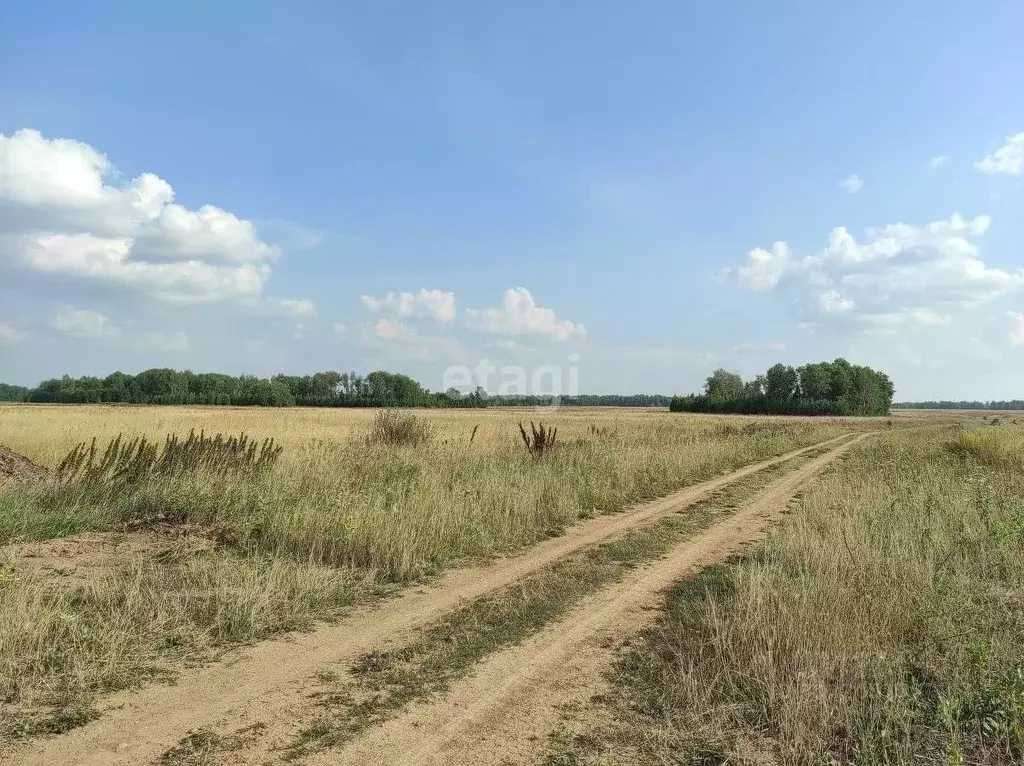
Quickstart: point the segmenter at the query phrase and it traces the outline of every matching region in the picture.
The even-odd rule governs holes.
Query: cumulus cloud
[[[13,343],[18,341],[25,337],[23,333],[14,327],[11,323],[5,322],[0,322],[0,343]]]
[[[1020,175],[1024,174],[1024,131],[1008,137],[1004,145],[975,164],[976,169],[989,174],[997,174]]]
[[[955,310],[973,307],[1024,288],[1024,269],[1010,270],[988,266],[982,261],[976,240],[985,234],[991,224],[987,215],[969,219],[954,214],[951,218],[919,226],[900,223],[869,230],[862,242],[841,226],[832,231],[823,250],[798,258],[793,257],[785,243],[776,243],[771,252],[759,248],[748,252],[746,264],[724,270],[725,278],[740,287],[753,290],[774,290],[791,300],[804,321],[811,325],[828,323],[851,324],[865,330],[888,332],[907,325],[936,326],[949,323]]]
[[[382,318],[376,321],[360,322],[350,324],[334,323],[334,332],[340,337],[357,340],[365,342],[374,341],[399,344],[417,342],[423,337],[412,327],[398,320],[387,318]]]
[[[399,321],[390,319],[382,318],[373,326],[375,336],[382,341],[391,342],[407,342],[416,338],[417,333],[411,328]]]
[[[69,139],[48,139],[37,131],[25,129],[8,136],[0,134],[0,262],[32,271],[77,277],[84,281],[104,282],[163,301],[230,301],[255,307],[265,301],[264,291],[273,263],[280,255],[277,248],[259,239],[253,224],[211,204],[192,211],[175,202],[171,184],[151,173],[144,173],[126,184],[114,184],[115,170],[106,156],[87,144]],[[308,313],[308,301],[291,301]]]
[[[471,309],[466,311],[466,321],[468,326],[473,329],[493,334],[514,336],[525,335],[538,335],[560,342],[584,338],[586,334],[585,327],[581,324],[558,318],[554,310],[537,306],[530,292],[524,288],[512,288],[504,292],[500,307],[479,310]]]
[[[1024,347],[1024,313],[1016,312],[1010,312],[1012,323],[1010,338],[1011,344],[1018,347]]]
[[[853,174],[839,182],[840,187],[850,194],[854,194],[860,191],[863,186],[863,181],[857,174]]]
[[[746,265],[726,268],[723,272],[724,276],[744,288],[757,291],[770,290],[776,286],[788,266],[790,255],[788,245],[784,242],[780,241],[775,243],[770,251],[762,248],[754,248],[748,252]]]
[[[932,158],[928,164],[929,168],[933,169],[937,169],[948,161],[948,157],[944,155],[940,155]]]
[[[76,308],[72,306],[63,306],[55,314],[51,322],[51,326],[61,333],[78,337],[94,338],[113,337],[120,334],[119,328],[103,313],[93,310]]]
[[[835,289],[828,289],[818,295],[818,303],[821,311],[827,314],[843,314],[851,311],[855,308],[856,304],[853,300],[845,298]]]
[[[455,294],[451,292],[446,292],[436,289],[421,289],[417,293],[405,292],[391,292],[381,299],[365,295],[361,296],[362,305],[373,313],[389,313],[399,318],[426,318],[448,323],[456,318]]]

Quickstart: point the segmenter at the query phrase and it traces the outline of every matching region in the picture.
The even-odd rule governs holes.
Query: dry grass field
[[[91,473],[86,456],[60,477],[0,482],[0,737],[24,763],[250,763],[311,759],[398,715],[395,727],[342,754],[353,763],[491,762],[440,737],[435,755],[397,756],[386,732],[420,729],[402,710],[433,695],[441,700],[420,715],[451,721],[444,695],[493,694],[480,711],[506,706],[519,731],[491,751],[514,763],[1009,763],[1024,755],[1024,570],[1021,563],[1024,432],[1013,413],[898,412],[883,419],[821,419],[676,415],[661,411],[612,409],[417,411],[136,407],[0,407],[0,443],[52,471],[76,445],[98,440]],[[328,690],[262,692],[244,714],[219,709],[200,675],[193,675],[174,710],[194,704],[203,726],[163,727],[163,744],[114,758],[103,747],[104,699],[123,689],[146,688],[138,715],[157,719],[162,683],[244,645],[311,628],[310,655],[296,666]],[[175,459],[159,460],[164,437],[193,431],[274,440],[265,466],[237,453],[224,459],[176,446]],[[96,469],[105,444],[119,435],[152,439],[158,449]],[[534,697],[510,685],[532,661],[557,689],[559,725],[540,715],[545,695],[537,679],[521,678]],[[518,426],[541,420],[558,429],[553,448],[531,455]],[[566,635],[575,635],[572,653],[593,661],[564,680]],[[758,549],[717,564],[763,536],[797,494],[790,513]],[[615,593],[623,610],[634,600],[647,611],[598,613]],[[559,696],[574,683],[587,692],[575,707]],[[678,584],[658,606],[659,577]],[[334,641],[341,664],[315,666],[315,657],[330,657]],[[52,742],[36,751],[19,750],[18,742]],[[287,643],[252,659],[287,655]],[[532,751],[511,745],[529,731]],[[278,712],[247,728],[261,708]],[[528,709],[515,709],[512,698],[534,700]],[[396,625],[391,641],[375,625]],[[599,640],[599,624],[615,628]]]
[[[955,425],[924,431],[892,431],[851,451],[851,458],[806,491],[792,517],[757,551],[677,584],[657,625],[619,657],[608,697],[575,731],[562,731],[549,764],[719,763],[854,764],[1010,764],[1024,759],[1024,429],[1014,423],[1015,414],[971,413]]]
[[[53,469],[76,444],[96,438],[101,446],[119,434],[161,440],[169,433],[186,434],[192,429],[274,439],[284,450],[271,472],[257,476],[190,472],[131,483],[89,482],[8,486],[0,491],[0,539],[9,562],[0,582],[0,697],[4,702],[1,730],[6,737],[68,728],[90,718],[94,695],[168,674],[181,665],[206,660],[224,647],[312,624],[407,581],[428,576],[457,561],[509,551],[549,537],[580,518],[618,508],[871,423],[860,421],[686,417],[651,411],[567,410],[542,415],[558,429],[558,447],[550,457],[536,461],[523,446],[517,423],[539,417],[531,411],[424,411],[415,415],[422,434],[374,435],[375,411],[341,410],[69,406],[8,406],[0,409],[0,444]]]

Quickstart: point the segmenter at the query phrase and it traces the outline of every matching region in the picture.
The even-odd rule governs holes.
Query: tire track
[[[470,677],[457,684],[443,699],[414,707],[407,714],[387,722],[340,750],[319,753],[307,762],[314,764],[390,764],[394,766],[465,763],[495,766],[535,762],[546,752],[547,736],[559,723],[559,706],[589,696],[603,688],[605,671],[613,653],[609,647],[634,634],[655,618],[662,601],[662,592],[679,580],[717,562],[763,538],[769,524],[783,513],[800,488],[855,443],[870,435],[864,434],[838,447],[774,482],[737,512],[676,547],[666,557],[584,601],[566,617],[520,645],[493,655]]]
[[[0,750],[0,760],[12,766],[49,766],[67,764],[98,766],[131,765],[150,762],[175,745],[189,731],[211,727],[232,730],[288,712],[304,701],[313,674],[327,665],[348,662],[364,652],[402,640],[414,630],[475,599],[506,586],[577,551],[616,538],[637,527],[694,504],[715,491],[766,468],[847,439],[848,433],[742,468],[619,513],[599,516],[572,526],[564,535],[540,542],[520,554],[486,565],[453,570],[440,578],[434,586],[411,589],[382,603],[356,608],[349,616],[309,633],[261,642],[230,661],[180,673],[174,686],[150,685],[137,692],[118,692],[103,699],[100,718],[67,733]]]

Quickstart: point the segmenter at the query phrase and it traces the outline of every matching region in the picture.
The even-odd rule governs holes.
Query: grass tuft
[[[367,438],[369,444],[379,446],[398,446],[419,447],[430,443],[434,437],[434,430],[429,422],[413,413],[404,412],[393,410],[383,410],[376,415],[371,425]]]
[[[538,427],[531,421],[531,431],[528,435],[521,422],[519,424],[519,430],[524,444],[528,452],[533,458],[538,460],[554,452],[556,446],[557,432],[557,427],[550,427],[546,429],[542,422]]]

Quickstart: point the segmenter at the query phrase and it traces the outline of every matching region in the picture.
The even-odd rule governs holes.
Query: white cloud
[[[335,322],[332,326],[334,333],[341,338],[350,338],[355,336],[359,328],[363,326],[366,323],[361,323],[353,325],[339,322]]]
[[[849,312],[855,308],[856,304],[853,300],[843,298],[837,290],[833,289],[829,289],[819,294],[818,299],[818,303],[822,311],[827,314],[841,314]]]
[[[861,190],[863,186],[863,180],[856,174],[852,174],[840,182],[839,184],[847,193],[854,194]]]
[[[386,354],[391,357],[430,360],[462,358],[465,354],[463,347],[456,339],[423,335],[414,328],[395,319],[382,318],[374,322],[358,322],[353,324],[335,323],[332,328],[338,337],[351,342],[358,348],[365,350]]]
[[[913,321],[921,325],[932,326],[941,326],[950,324],[952,320],[949,315],[942,315],[930,309],[922,308],[908,310],[907,314]]]
[[[266,314],[279,316],[299,318],[310,318],[316,316],[316,309],[314,304],[308,299],[266,299],[264,306]]]
[[[534,335],[545,336],[552,340],[562,342],[576,338],[583,339],[586,334],[585,327],[581,324],[558,318],[554,310],[537,306],[530,292],[524,288],[514,288],[504,291],[500,308],[491,308],[480,310],[470,309],[466,311],[466,324],[473,329],[499,335]]]
[[[98,311],[86,309],[80,309],[70,306],[64,306],[57,311],[52,319],[51,326],[59,332],[72,336],[93,338],[112,337],[120,334],[119,328],[106,316]]]
[[[945,155],[941,155],[932,158],[928,164],[929,168],[933,169],[937,169],[947,162],[949,158]]]
[[[374,326],[374,333],[377,338],[386,342],[407,342],[416,338],[417,334],[414,330],[403,323],[399,321],[390,319],[382,318]]]
[[[455,295],[451,292],[446,292],[436,289],[421,289],[417,293],[405,292],[398,293],[390,292],[383,299],[365,295],[361,297],[362,305],[374,313],[391,313],[400,318],[428,318],[443,322],[452,322],[456,317]]]
[[[1016,312],[1009,312],[1013,321],[1010,336],[1011,344],[1018,347],[1024,347],[1024,313]]]
[[[364,342],[394,343],[399,344],[416,342],[423,337],[413,328],[400,321],[388,318],[382,318],[375,321],[359,322],[352,324],[334,323],[334,332],[340,337],[358,340]]]
[[[271,263],[280,256],[278,249],[259,238],[252,223],[210,204],[193,211],[175,202],[171,184],[151,173],[143,173],[128,184],[114,185],[114,169],[106,157],[89,145],[69,139],[47,139],[37,131],[25,129],[8,136],[0,135],[0,261],[33,271],[73,276],[89,281],[101,281],[163,301],[229,301],[253,307],[262,303]]]
[[[16,248],[20,252],[22,264],[36,271],[75,275],[86,279],[109,281],[159,299],[171,301],[216,301],[228,299],[245,299],[258,303],[269,274],[269,266],[249,264],[227,268],[195,260],[177,263],[160,263],[136,260],[131,239],[100,238],[88,233],[72,234],[41,234],[21,238]],[[5,253],[0,245],[0,258]]]
[[[743,288],[758,291],[774,289],[789,263],[790,253],[786,243],[781,241],[775,243],[770,251],[760,248],[753,249],[748,252],[746,265],[737,267],[731,267],[724,269],[722,273],[726,278],[734,281]]]
[[[13,325],[7,322],[0,322],[0,343],[13,343],[19,341],[24,337],[24,333],[15,328]]]
[[[9,137],[0,134],[0,198],[28,205],[56,205],[83,206],[102,202],[108,194],[100,178],[112,170],[107,158],[86,144],[67,139],[49,141],[33,130],[21,130]]]
[[[987,266],[982,260],[975,240],[985,234],[991,223],[987,215],[969,219],[957,215],[919,227],[901,223],[870,230],[861,242],[841,226],[832,231],[823,250],[800,258],[793,257],[785,243],[777,243],[770,253],[759,248],[749,252],[746,265],[725,270],[725,277],[742,288],[754,290],[775,290],[789,298],[805,324],[812,327],[827,323],[870,332],[892,332],[904,326],[940,326],[950,323],[956,310],[971,308],[1024,288],[1024,269],[1010,270]]]
[[[974,165],[978,170],[990,174],[998,174],[1019,175],[1024,174],[1024,131],[1007,137],[1006,144],[993,153],[986,156]]]

